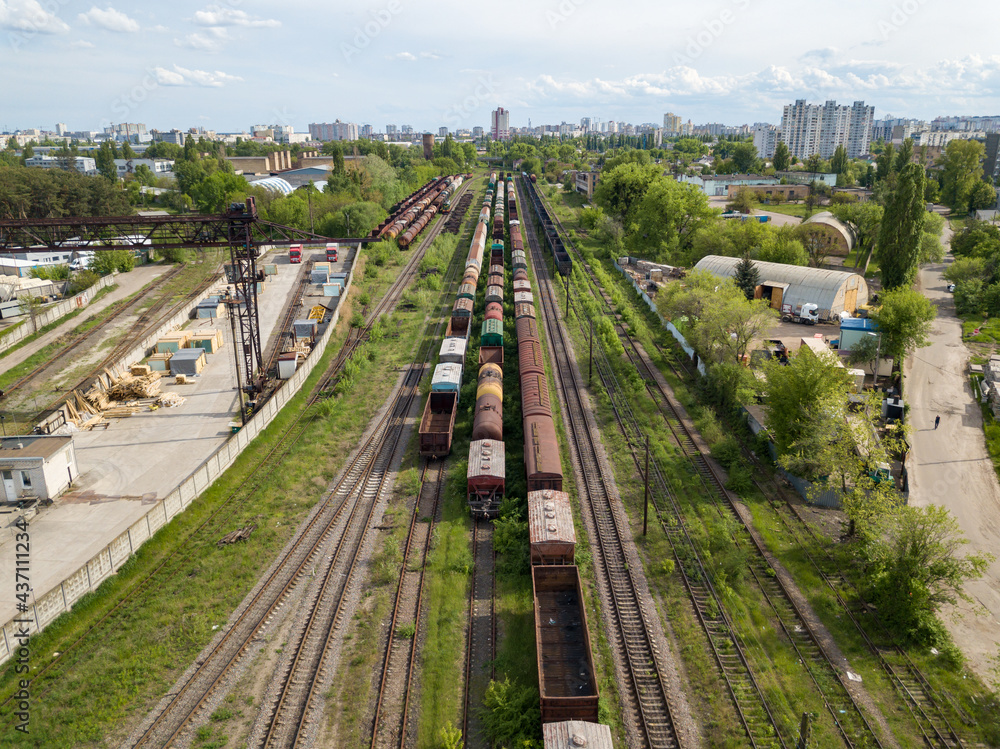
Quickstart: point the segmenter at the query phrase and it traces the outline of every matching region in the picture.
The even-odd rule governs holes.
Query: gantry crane
[[[232,203],[223,215],[127,216],[0,220],[0,252],[41,253],[54,250],[88,250],[153,249],[229,247],[231,264],[227,271],[227,281],[235,287],[236,293],[229,307],[235,318],[234,329],[239,331],[236,356],[243,378],[244,388],[250,395],[262,391],[264,376],[256,289],[258,278],[256,263],[262,247],[288,246],[293,244],[320,243],[355,244],[376,241],[370,238],[327,238],[305,231],[260,220],[253,197],[249,195],[244,203]]]

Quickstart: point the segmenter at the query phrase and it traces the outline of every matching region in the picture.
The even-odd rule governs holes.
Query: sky
[[[312,122],[348,121],[384,132],[386,124],[411,125],[418,131],[489,126],[491,109],[506,107],[513,127],[579,121],[583,117],[662,125],[664,112],[672,112],[694,123],[780,123],[782,106],[801,98],[813,103],[863,101],[876,107],[875,116],[1000,115],[1000,49],[995,36],[996,6],[983,0],[838,0],[708,0],[682,3],[639,0],[508,0],[503,3],[398,0],[310,2],[306,0],[142,3],[132,0],[95,4],[88,0],[0,0],[0,130],[36,127],[52,131],[60,121],[72,131],[99,129],[112,123],[139,122],[156,129],[202,127],[220,132],[245,131],[258,124],[290,124],[300,133]]]

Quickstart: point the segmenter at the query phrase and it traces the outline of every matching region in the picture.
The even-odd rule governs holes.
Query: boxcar
[[[452,363],[464,366],[466,354],[466,340],[462,337],[446,337],[443,341],[439,353],[439,363]]]
[[[558,491],[545,490],[528,493],[529,534],[531,563],[542,565],[573,565],[576,539],[572,507],[568,494]]]
[[[481,440],[471,442],[467,472],[467,501],[472,512],[479,517],[496,517],[505,491],[505,447],[503,442],[491,440]]]
[[[524,416],[524,459],[527,478],[527,491],[551,489],[561,491],[563,478],[559,450],[552,417],[547,415]]]
[[[595,675],[588,627],[578,569],[575,565],[532,566],[536,641],[542,724],[572,720],[597,721],[599,693]]]
[[[483,321],[481,335],[481,341],[482,345],[491,346],[503,346],[503,322],[500,320],[489,319]]]
[[[536,314],[534,306],[532,303],[524,302],[515,302],[515,320],[522,318],[527,318],[536,319]]]
[[[419,428],[419,452],[421,456],[432,457],[444,457],[450,454],[453,432],[457,411],[457,392],[431,392],[428,397]]]
[[[533,294],[529,291],[515,291],[514,295],[514,299],[515,303],[533,303]]]

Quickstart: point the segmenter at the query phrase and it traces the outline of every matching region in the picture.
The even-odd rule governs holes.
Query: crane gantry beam
[[[72,217],[41,219],[0,220],[0,253],[42,253],[54,250],[80,250],[153,249],[229,247],[231,266],[227,270],[227,281],[236,288],[236,295],[229,300],[229,310],[239,331],[239,340],[235,341],[236,356],[247,392],[259,392],[263,385],[263,352],[260,334],[257,289],[258,276],[256,262],[262,248],[317,243],[360,244],[379,240],[370,238],[331,238],[258,219],[254,197],[248,197],[245,203],[233,203],[223,215]]]

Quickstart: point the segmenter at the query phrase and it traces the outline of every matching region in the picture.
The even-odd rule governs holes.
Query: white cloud
[[[421,52],[420,57],[424,59],[428,59],[437,60],[442,59],[440,55],[432,52]]]
[[[219,27],[209,27],[206,33],[195,32],[187,35],[182,39],[174,39],[175,45],[203,51],[214,52],[220,51],[225,44],[230,38],[226,29]]]
[[[195,85],[203,87],[221,87],[227,83],[243,81],[242,78],[219,71],[212,72],[187,69],[175,64],[171,70],[160,67],[153,68],[153,72],[156,77],[157,83],[164,86],[188,86]]]
[[[69,46],[72,48],[85,49],[89,49],[96,48],[94,44],[88,41],[82,40],[78,40],[73,42]]]
[[[139,23],[125,14],[109,6],[105,11],[93,6],[89,12],[79,14],[78,18],[83,22],[89,25],[93,25],[117,33],[134,33],[140,30]]]
[[[411,53],[407,52],[400,52],[393,56],[388,59],[395,59],[407,61],[414,61],[418,58]]]
[[[281,22],[273,19],[260,19],[249,16],[245,11],[235,10],[231,8],[219,6],[209,6],[204,10],[195,12],[192,20],[198,25],[205,26],[239,26],[255,28],[277,28],[281,26]]]
[[[37,0],[0,0],[0,27],[27,32],[50,34],[64,33],[69,31],[69,26],[52,13],[43,9]]]

